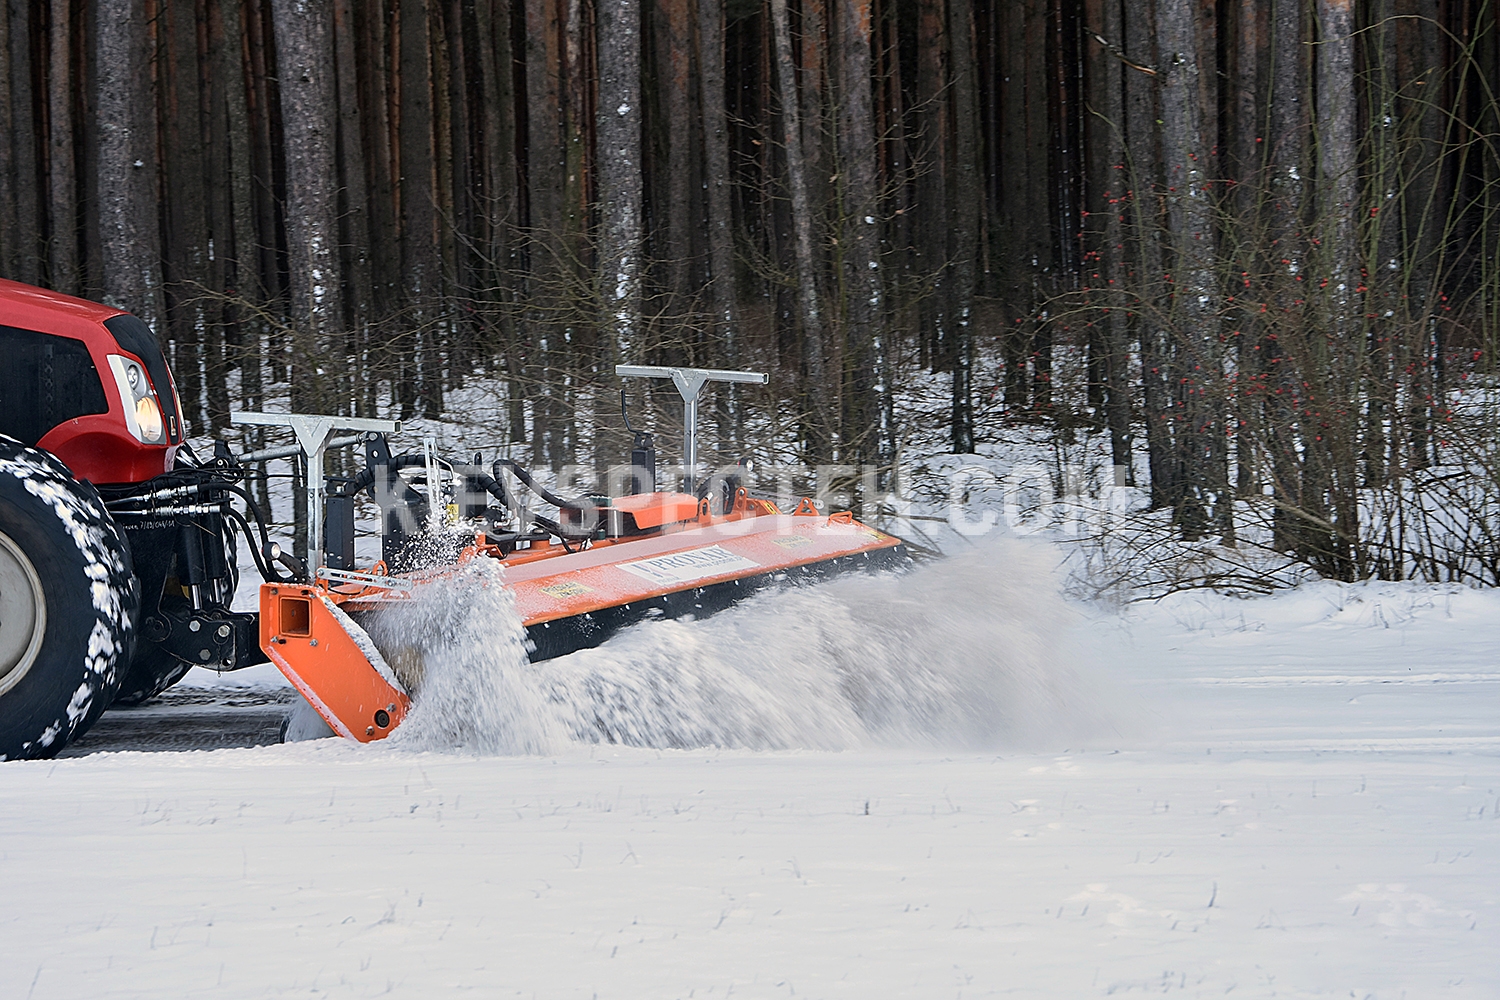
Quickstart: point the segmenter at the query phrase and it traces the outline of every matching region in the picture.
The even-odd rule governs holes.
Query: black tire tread
[[[48,613],[46,633],[36,661],[17,684],[0,696],[0,760],[51,757],[85,732],[112,702],[132,655],[139,595],[126,541],[92,485],[75,480],[65,465],[49,454],[0,435],[0,528],[21,546],[41,577]]]

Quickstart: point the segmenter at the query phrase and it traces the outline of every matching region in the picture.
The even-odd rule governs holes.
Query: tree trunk
[[[455,131],[452,83],[455,72],[455,54],[450,47],[444,12],[452,7],[454,0],[427,0],[428,65],[431,118],[429,132],[432,190],[433,247],[430,255],[435,276],[431,296],[422,308],[427,314],[421,325],[418,372],[420,387],[420,405],[423,412],[437,417],[442,411],[445,390],[459,379],[465,362],[463,329],[467,315],[446,308],[451,294],[462,287],[455,233],[463,225],[454,180],[462,172],[454,141]]]
[[[1088,121],[1091,202],[1090,217],[1103,223],[1092,227],[1097,271],[1093,278],[1106,310],[1101,322],[1100,339],[1103,356],[1104,421],[1110,433],[1112,462],[1118,485],[1135,486],[1132,454],[1129,314],[1120,290],[1130,278],[1124,266],[1124,214],[1127,189],[1123,140],[1125,130],[1123,64],[1094,40],[1088,45],[1088,91],[1093,95],[1092,116]],[[1089,21],[1104,38],[1117,45],[1122,37],[1121,0],[1094,0]]]
[[[338,106],[338,156],[343,204],[340,267],[348,285],[348,320],[357,336],[363,337],[373,309],[374,292],[370,255],[371,238],[365,148],[361,118],[356,58],[353,0],[333,0],[334,71]]]
[[[230,400],[228,372],[233,362],[227,343],[227,326],[235,316],[226,299],[233,238],[226,87],[238,82],[222,72],[224,47],[240,44],[238,34],[226,37],[222,16],[227,5],[214,5],[203,10],[201,37],[206,42],[200,55],[204,85],[201,93],[205,143],[207,233],[210,250],[207,261],[204,335],[206,352],[206,396],[209,433],[216,437],[229,426]]]
[[[199,38],[197,12],[193,0],[164,0],[155,25],[159,35],[158,79],[158,110],[161,134],[163,196],[163,275],[167,309],[166,320],[173,368],[186,420],[195,434],[207,432],[203,371],[205,314],[202,290],[205,281],[208,246],[206,205],[207,189],[201,114],[202,98],[198,58]]]
[[[952,262],[948,284],[949,316],[952,338],[953,377],[951,387],[951,445],[953,453],[966,454],[974,452],[975,438],[972,391],[972,370],[974,349],[972,300],[977,277],[978,237],[976,223],[984,208],[979,172],[980,155],[971,0],[948,0],[954,144],[952,215]]]
[[[1401,80],[1408,102],[1408,116],[1417,118],[1416,136],[1407,155],[1403,212],[1405,227],[1405,272],[1407,279],[1403,297],[1410,308],[1407,365],[1414,373],[1409,391],[1408,419],[1412,465],[1422,469],[1437,460],[1435,426],[1442,418],[1440,413],[1443,403],[1441,331],[1439,320],[1441,286],[1440,259],[1451,207],[1448,163],[1444,153],[1447,123],[1445,45],[1441,0],[1416,0],[1408,51],[1412,64],[1409,76]]]
[[[337,125],[330,0],[273,0],[287,179],[287,236],[291,294],[289,314],[294,328],[295,350],[291,379],[293,411],[317,412],[334,401],[325,397],[322,368],[337,364],[330,351],[340,330],[338,234],[336,210],[337,173],[334,158]]]
[[[473,129],[468,83],[477,70],[473,53],[464,43],[464,7],[472,9],[474,0],[449,0],[434,7],[434,16],[440,18],[443,30],[437,37],[443,58],[442,85],[436,88],[440,99],[439,162],[442,166],[440,243],[446,276],[456,294],[467,299],[476,289],[476,273],[472,237],[475,227],[475,205],[477,190],[469,144]],[[446,338],[449,361],[446,384],[460,385],[467,370],[476,362],[473,316],[465,310],[451,314]]]
[[[511,39],[513,9],[510,0],[478,0],[476,7],[482,90],[481,118],[483,129],[480,155],[484,165],[485,207],[483,244],[488,274],[486,298],[497,301],[499,336],[491,348],[501,352],[507,374],[507,441],[524,441],[524,391],[518,378],[520,347],[513,307],[516,282],[513,236],[520,221],[517,216],[519,203],[516,131],[516,97]]]
[[[829,88],[832,58],[827,11],[830,0],[800,0],[799,4],[788,8],[789,26],[797,68],[800,131],[804,166],[804,177],[810,205],[815,206],[814,215],[822,215],[822,206],[832,207],[838,183],[837,151]],[[838,320],[834,306],[828,299],[828,278],[823,276],[826,363],[830,372],[839,367],[840,341],[834,330]],[[820,272],[827,268],[826,255],[814,250]],[[825,238],[825,234],[814,228],[814,247]]]
[[[933,370],[952,369],[953,358],[947,296],[951,212],[948,207],[948,173],[951,169],[949,102],[952,96],[946,69],[948,40],[947,35],[946,0],[934,0],[917,6],[917,102],[921,132],[918,149],[917,218],[917,268],[926,293],[921,302],[919,338]]]
[[[233,286],[240,296],[255,304],[265,301],[264,284],[259,270],[258,243],[254,211],[251,141],[253,136],[247,100],[246,78],[242,47],[245,31],[240,0],[223,0],[221,11],[224,26],[225,42],[220,51],[227,121],[229,184],[232,207],[232,242],[224,248],[233,263]]]
[[[160,236],[156,212],[157,203],[155,118],[150,87],[150,56],[144,18],[138,0],[96,0],[95,41],[96,104],[99,126],[98,154],[99,226],[104,268],[101,282],[106,303],[132,312],[156,330],[160,339],[165,309],[162,297]]]
[[[1327,326],[1329,336],[1341,347],[1352,335],[1350,303],[1355,280],[1356,231],[1354,222],[1358,193],[1356,150],[1357,113],[1354,95],[1354,16],[1352,0],[1317,0],[1320,40],[1316,52],[1318,71],[1317,105],[1319,168],[1319,214],[1323,224],[1322,256],[1325,262]],[[1302,435],[1322,439],[1320,451],[1332,503],[1332,520],[1337,530],[1332,540],[1332,568],[1339,579],[1355,580],[1363,560],[1349,543],[1359,538],[1357,463],[1360,449],[1357,419],[1332,421],[1321,435]],[[1329,387],[1326,403],[1357,408],[1361,385],[1357,364],[1336,364],[1328,357]]]
[[[1173,249],[1174,320],[1177,330],[1173,376],[1182,415],[1175,455],[1184,487],[1174,515],[1186,540],[1195,540],[1208,528],[1210,508],[1228,507],[1229,499],[1214,480],[1215,447],[1222,444],[1222,420],[1217,399],[1222,371],[1215,322],[1215,233],[1207,179],[1202,169],[1209,155],[1203,139],[1198,28],[1194,0],[1157,0],[1158,71],[1161,75],[1161,140],[1166,185],[1167,225]]]
[[[1029,8],[1023,3],[997,4],[997,33],[1001,37],[998,93],[992,98],[1000,105],[999,162],[997,170],[1012,182],[1002,185],[996,210],[995,242],[998,250],[1004,327],[1000,332],[1004,371],[1004,405],[1011,414],[1020,413],[1029,407],[1031,385],[1027,375],[1030,343],[1029,270],[1023,234],[1026,227],[1025,190],[1013,180],[1027,172],[1025,44],[1024,24]]]
[[[437,228],[432,66],[428,0],[400,0],[400,49],[399,190],[403,271],[402,282],[410,310],[407,325],[413,331],[402,367],[400,398],[402,417],[420,414],[435,416],[441,411],[441,366],[436,339],[434,307],[440,294],[441,278]]]
[[[480,157],[483,167],[484,214],[482,243],[490,288],[498,291],[507,281],[510,248],[509,227],[514,226],[515,144],[510,111],[514,104],[510,42],[510,5],[508,0],[478,0],[475,7],[482,100],[480,111],[481,135]]]
[[[641,87],[641,0],[614,0],[599,8],[597,30],[599,85],[596,130],[600,227],[599,274],[606,314],[603,322],[610,334],[612,350],[625,359],[641,348],[640,316],[643,263]]]
[[[842,435],[840,460],[857,454],[877,465],[889,464],[891,431],[884,421],[880,396],[890,394],[885,370],[884,289],[880,248],[878,157],[873,115],[872,72],[872,21],[870,0],[837,0],[836,13],[839,39],[840,113],[839,172],[843,190],[843,249],[847,313],[846,337],[850,391]]]
[[[597,126],[597,104],[592,114],[590,100],[597,92],[596,79],[597,63],[590,64],[590,39],[599,27],[588,22],[589,10],[581,0],[565,0],[562,73],[563,142],[565,167],[562,183],[563,229],[562,234],[571,280],[585,281],[590,264],[591,214],[591,183],[599,179],[589,176],[593,163],[590,138]],[[567,295],[575,294],[571,284]]]
[[[809,202],[802,139],[798,91],[785,0],[769,0],[772,14],[777,77],[780,93],[788,188],[790,192],[798,298],[803,334],[803,351],[812,431],[810,452],[814,463],[829,455],[832,444],[826,411],[822,409],[833,389],[825,372],[825,348],[823,322],[820,310],[812,241],[812,208]]]
[[[1302,0],[1272,0],[1271,93],[1266,139],[1270,146],[1272,209],[1271,239],[1279,249],[1271,253],[1273,257],[1290,261],[1282,267],[1300,267],[1301,252],[1299,243],[1305,194],[1307,149],[1309,133],[1306,105],[1307,89]]]
[[[704,165],[706,196],[706,225],[709,271],[707,278],[709,300],[712,313],[710,333],[718,343],[727,366],[734,370],[741,364],[734,246],[729,149],[729,128],[725,100],[724,0],[698,0],[699,69],[700,101],[703,119]],[[743,427],[735,385],[719,395],[727,404],[726,422],[730,440],[740,443]]]
[[[49,265],[50,287],[73,295],[79,292],[78,221],[74,142],[73,100],[74,96],[72,57],[73,41],[71,0],[51,0],[48,39],[48,99]]]
[[[1285,314],[1301,294],[1298,283],[1305,277],[1307,178],[1311,130],[1308,109],[1309,83],[1303,3],[1298,0],[1274,0],[1271,18],[1271,88],[1268,113],[1269,222],[1262,269],[1267,278],[1277,315]],[[1299,417],[1292,400],[1300,395],[1287,351],[1295,348],[1272,323],[1262,346],[1269,384],[1277,390],[1269,397],[1264,436],[1271,454],[1271,473],[1278,504],[1273,516],[1274,544],[1279,550],[1306,553],[1318,544],[1309,537],[1310,524],[1294,511],[1319,509],[1315,484],[1305,468],[1298,446]]]
[[[37,16],[36,5],[22,0],[9,0],[9,51],[7,55],[12,101],[10,140],[14,159],[13,195],[17,218],[11,250],[12,257],[10,274],[17,280],[31,284],[40,284],[45,253],[41,240],[44,229],[35,115],[38,88],[34,77],[32,51],[33,17]],[[145,81],[132,81],[132,86],[141,88]]]
[[[452,286],[456,277],[451,235],[458,222],[453,194],[454,153],[449,82],[452,72],[452,54],[447,43],[443,12],[452,0],[426,0],[428,98],[431,117],[428,132],[433,227],[431,261],[436,275],[432,294],[440,298],[444,290]],[[450,323],[434,326],[424,341],[435,345],[434,352],[451,350],[453,337]],[[424,408],[430,388],[424,372],[423,384]],[[424,347],[424,361],[430,352]]]
[[[15,113],[11,75],[11,16],[9,0],[0,0],[0,59],[4,60],[0,68],[0,273],[15,274],[18,269],[16,261],[18,234],[16,195],[16,171],[18,166],[13,143],[13,118]]]
[[[1032,416],[1050,417],[1052,409],[1052,323],[1032,319],[1038,311],[1037,307],[1058,290],[1058,240],[1065,238],[1056,225],[1051,158],[1056,121],[1048,98],[1049,26],[1048,0],[1026,0],[1022,60],[1026,92],[1024,146],[1024,192],[1021,203],[1021,226],[1017,235],[1021,238],[1022,256],[1017,307],[1029,320],[1023,325],[1029,332],[1029,351],[1032,362],[1030,395]]]
[[[878,19],[882,58],[879,72],[881,107],[881,117],[877,124],[882,140],[883,159],[888,195],[885,200],[887,239],[895,255],[894,265],[899,271],[893,280],[908,281],[915,272],[912,200],[914,187],[910,159],[911,139],[909,105],[904,87],[905,80],[900,55],[900,6],[884,0]],[[926,361],[919,343],[919,362],[925,366]],[[986,202],[993,209],[992,198]]]
[[[361,92],[361,104],[369,118],[369,129],[365,136],[369,176],[370,224],[373,239],[369,249],[373,303],[371,312],[378,326],[372,334],[372,356],[379,360],[382,376],[396,378],[394,356],[402,348],[392,342],[388,327],[402,302],[402,242],[400,238],[399,163],[399,139],[393,109],[399,105],[399,73],[395,72],[400,37],[393,30],[395,14],[383,1],[354,8],[369,62]]]
[[[247,410],[261,410],[264,404],[262,334],[263,320],[252,311],[265,303],[266,295],[260,268],[260,238],[256,231],[251,144],[252,133],[243,47],[247,34],[240,0],[225,0],[220,9],[224,42],[220,49],[220,69],[223,79],[228,159],[231,238],[221,251],[229,257],[226,292],[240,301],[226,305],[225,320],[228,362],[240,371],[240,405]],[[267,482],[261,478],[256,485],[262,498],[266,498]],[[264,442],[252,431],[253,448]],[[241,309],[239,302],[249,304],[250,310]]]
[[[575,374],[593,367],[609,372],[618,356],[612,350],[613,337],[604,320],[607,310],[600,310],[584,289],[599,291],[598,272],[600,232],[595,220],[598,173],[597,121],[599,116],[598,20],[593,7],[580,0],[566,0],[563,39],[562,86],[564,155],[562,244],[566,255],[562,309],[554,337],[549,339],[548,369],[540,390],[550,410],[548,446],[554,469],[576,460],[578,379]],[[637,53],[640,39],[639,8],[637,3]]]
[[[1396,0],[1370,0],[1368,15],[1371,27],[1363,34],[1364,104],[1371,121],[1381,123],[1383,127],[1370,129],[1368,150],[1363,167],[1368,176],[1366,188],[1368,203],[1359,208],[1365,218],[1361,240],[1367,256],[1378,264],[1367,279],[1359,310],[1376,318],[1367,320],[1365,346],[1370,374],[1364,445],[1367,483],[1377,486],[1386,484],[1393,463],[1400,468],[1402,435],[1396,426],[1389,435],[1386,426],[1397,406],[1398,380],[1395,374],[1396,356],[1388,324],[1378,317],[1387,310],[1393,275],[1382,265],[1400,257],[1400,215],[1397,197],[1399,156],[1396,139],[1400,113],[1396,98],[1396,57],[1397,23],[1393,19]]]
[[[568,168],[562,140],[562,0],[525,0],[526,42],[527,132],[526,136],[529,225],[528,330],[527,389],[532,399],[532,440],[533,462],[551,461],[552,414],[547,386],[549,346],[562,335],[557,315],[561,308],[565,263],[562,191]]]
[[[1129,303],[1140,342],[1145,429],[1147,437],[1151,508],[1177,507],[1182,486],[1175,460],[1176,417],[1170,385],[1171,334],[1167,327],[1168,298],[1158,189],[1161,184],[1158,85],[1155,77],[1133,70],[1125,76],[1127,158],[1128,208],[1129,258],[1137,270],[1140,298]],[[1159,66],[1160,59],[1156,48],[1153,5],[1147,15],[1123,18],[1124,51],[1137,65]]]
[[[693,32],[690,0],[657,0],[656,60],[659,92],[653,104],[660,110],[666,147],[664,182],[657,189],[665,192],[658,258],[664,265],[664,283],[668,298],[664,309],[679,324],[687,322],[687,310],[695,291],[689,280],[693,270],[695,222],[695,181],[702,182],[696,171],[698,138],[692,97],[691,58]]]
[[[1225,258],[1234,260],[1230,273],[1261,274],[1263,264],[1261,201],[1265,146],[1265,95],[1268,90],[1270,11],[1257,0],[1239,0],[1233,24],[1232,58],[1226,103],[1232,125],[1226,143],[1229,164],[1226,172],[1235,185],[1227,202],[1230,213],[1229,236],[1240,234],[1231,248],[1226,240]],[[1238,355],[1234,419],[1236,455],[1236,492],[1244,498],[1261,493],[1260,446],[1262,442],[1266,404],[1258,388],[1268,373],[1262,318],[1250,300],[1241,302],[1232,315],[1237,326],[1232,343]]]
[[[261,280],[267,299],[279,299],[285,292],[279,250],[279,219],[274,187],[279,165],[274,161],[272,138],[276,131],[273,120],[277,117],[273,86],[276,69],[274,62],[274,40],[270,39],[266,0],[243,0],[242,10],[246,33],[247,73],[247,105],[254,132],[251,144],[254,175],[258,182],[253,186]],[[283,360],[274,349],[269,356],[273,377],[284,377]]]

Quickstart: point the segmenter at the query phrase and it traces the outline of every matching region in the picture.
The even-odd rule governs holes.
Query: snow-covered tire
[[[125,540],[92,486],[74,480],[65,466],[49,454],[0,435],[0,760],[50,757],[87,730],[113,699],[131,655],[139,596]]]
[[[179,660],[149,644],[138,643],[136,657],[126,672],[112,704],[128,706],[138,705],[160,694],[181,680],[192,669],[192,665]]]

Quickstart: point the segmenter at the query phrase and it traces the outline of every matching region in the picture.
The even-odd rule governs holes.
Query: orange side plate
[[[364,743],[382,739],[398,726],[409,710],[410,698],[365,633],[318,586],[262,584],[260,596],[260,644],[270,659],[337,733]]]

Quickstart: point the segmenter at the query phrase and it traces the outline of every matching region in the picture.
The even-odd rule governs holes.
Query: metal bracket
[[[411,580],[403,578],[358,571],[334,569],[326,566],[318,569],[316,575],[320,579],[338,583],[355,583],[370,587],[401,592],[411,592],[415,587]]]
[[[239,669],[261,661],[258,637],[258,617],[254,613],[229,611],[222,608],[195,610],[185,604],[161,608],[158,613],[145,619],[140,637],[182,662],[219,671]]]
[[[429,531],[438,531],[446,523],[445,506],[442,499],[441,474],[437,461],[437,444],[435,436],[429,435],[423,438],[423,448],[424,462],[427,478],[427,494],[429,513]]]
[[[323,532],[324,456],[333,439],[334,432],[338,430],[385,433],[400,433],[401,422],[367,418],[304,414],[279,414],[256,412],[234,412],[229,415],[233,425],[282,426],[292,428],[302,452],[308,459],[307,489],[309,562],[314,575],[325,563]]]
[[[680,367],[617,365],[614,373],[620,377],[671,378],[684,402],[684,436],[683,461],[685,472],[685,492],[692,492],[696,484],[698,461],[696,443],[697,398],[706,382],[721,382],[755,384],[768,384],[768,373],[758,372],[700,369]]]
[[[302,453],[301,444],[287,446],[281,446],[261,449],[232,456],[234,460],[242,464],[296,456]],[[364,434],[358,434],[334,438],[327,444],[327,450],[334,450],[364,442]]]

